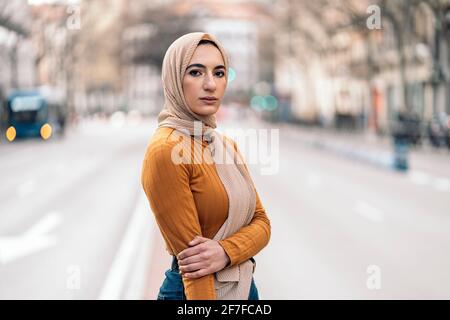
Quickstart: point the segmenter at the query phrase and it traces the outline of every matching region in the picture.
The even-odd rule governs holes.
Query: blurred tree
[[[26,26],[23,22],[23,17],[22,19],[24,13],[21,7],[23,6],[26,1],[14,1],[0,0],[0,26],[24,36],[28,35],[28,31]]]
[[[19,84],[18,77],[19,79],[18,70],[18,49],[23,38],[28,37],[30,33],[30,24],[29,11],[25,0],[12,1],[0,0],[0,26],[11,32],[10,36],[8,40],[10,48],[9,54],[10,80],[8,84],[8,88],[17,88]],[[0,90],[2,90],[0,82]]]
[[[186,33],[195,31],[194,17],[190,15],[181,15],[172,9],[174,8],[169,5],[160,5],[152,7],[146,7],[141,11],[134,15],[128,14],[125,18],[125,23],[123,31],[125,33],[129,30],[138,30],[132,27],[139,26],[142,32],[130,36],[125,42],[126,47],[124,49],[126,59],[134,63],[148,63],[161,68],[164,55],[167,49],[174,40]]]
[[[436,104],[443,101],[442,95],[445,85],[449,83],[450,39],[449,35],[450,13],[450,0],[397,0],[393,1],[381,0],[372,1],[360,0],[328,0],[306,1],[278,0],[279,6],[285,8],[279,16],[279,28],[289,36],[289,43],[282,49],[287,51],[287,56],[291,56],[303,67],[303,71],[307,76],[312,56],[323,57],[322,61],[327,64],[327,56],[333,56],[341,62],[338,66],[331,64],[327,67],[331,78],[337,71],[347,73],[353,78],[364,77],[369,88],[372,80],[386,63],[390,64],[390,68],[399,73],[400,81],[398,85],[401,93],[398,107],[404,110],[410,110],[414,104],[410,88],[411,70],[418,63],[419,55],[428,50],[433,68],[429,83],[433,84],[433,99],[434,111],[442,109],[442,105],[438,108]],[[352,55],[358,45],[351,40],[360,38],[365,44],[366,65],[356,69]],[[368,29],[367,20],[369,16],[368,7],[376,5],[381,13],[381,30]],[[388,61],[384,54],[391,51],[395,51],[397,59]],[[348,63],[341,59],[342,54],[347,56]],[[447,92],[447,100],[450,100],[450,93]]]

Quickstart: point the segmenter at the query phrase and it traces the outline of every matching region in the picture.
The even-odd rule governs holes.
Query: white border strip
[[[134,269],[136,261],[142,261],[147,262],[147,259],[139,259],[138,255],[143,252],[142,246],[150,246],[147,235],[149,229],[153,231],[153,220],[151,217],[150,210],[147,208],[143,192],[139,191],[138,201],[119,248],[98,299],[101,300],[116,300],[121,299],[127,285],[126,281],[130,273]]]

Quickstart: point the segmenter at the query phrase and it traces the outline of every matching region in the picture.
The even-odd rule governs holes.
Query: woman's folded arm
[[[188,243],[197,235],[202,235],[196,207],[190,187],[189,182],[190,167],[185,164],[176,164],[172,161],[171,154],[174,145],[170,142],[162,141],[157,143],[149,145],[144,159],[141,177],[141,182],[150,204],[150,205],[167,246],[171,253],[176,255],[185,249],[189,247]],[[186,299],[191,300],[200,299],[204,300],[209,299],[216,299],[214,284],[214,275],[212,274],[196,279],[188,279],[183,277]]]

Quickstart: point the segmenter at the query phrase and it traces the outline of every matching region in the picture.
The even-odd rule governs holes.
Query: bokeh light
[[[236,73],[234,69],[230,67],[228,71],[228,83],[231,83],[236,77]]]
[[[40,134],[42,138],[42,139],[46,140],[50,138],[52,134],[52,127],[47,123],[43,125],[40,130]]]
[[[278,102],[277,98],[271,95],[265,96],[264,96],[257,95],[252,98],[250,102],[251,108],[258,112],[265,111],[273,111],[277,109],[278,107]]]
[[[252,109],[259,112],[264,110],[265,108],[265,102],[266,104],[264,97],[260,96],[255,96],[251,99],[250,104]]]
[[[277,98],[271,95],[265,97],[266,105],[266,110],[268,111],[272,111],[276,110],[278,106],[278,102]]]
[[[16,135],[16,129],[13,126],[9,127],[6,131],[6,136],[7,140],[11,142],[15,139]]]

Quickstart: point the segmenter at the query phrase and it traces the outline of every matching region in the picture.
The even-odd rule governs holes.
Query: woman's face
[[[215,114],[217,112],[226,89],[227,81],[225,76],[226,72],[223,58],[219,50],[213,44],[203,44],[196,47],[194,53],[183,77],[183,89],[185,98],[191,110],[196,114],[206,116]],[[215,100],[204,100],[205,96],[215,98]]]

